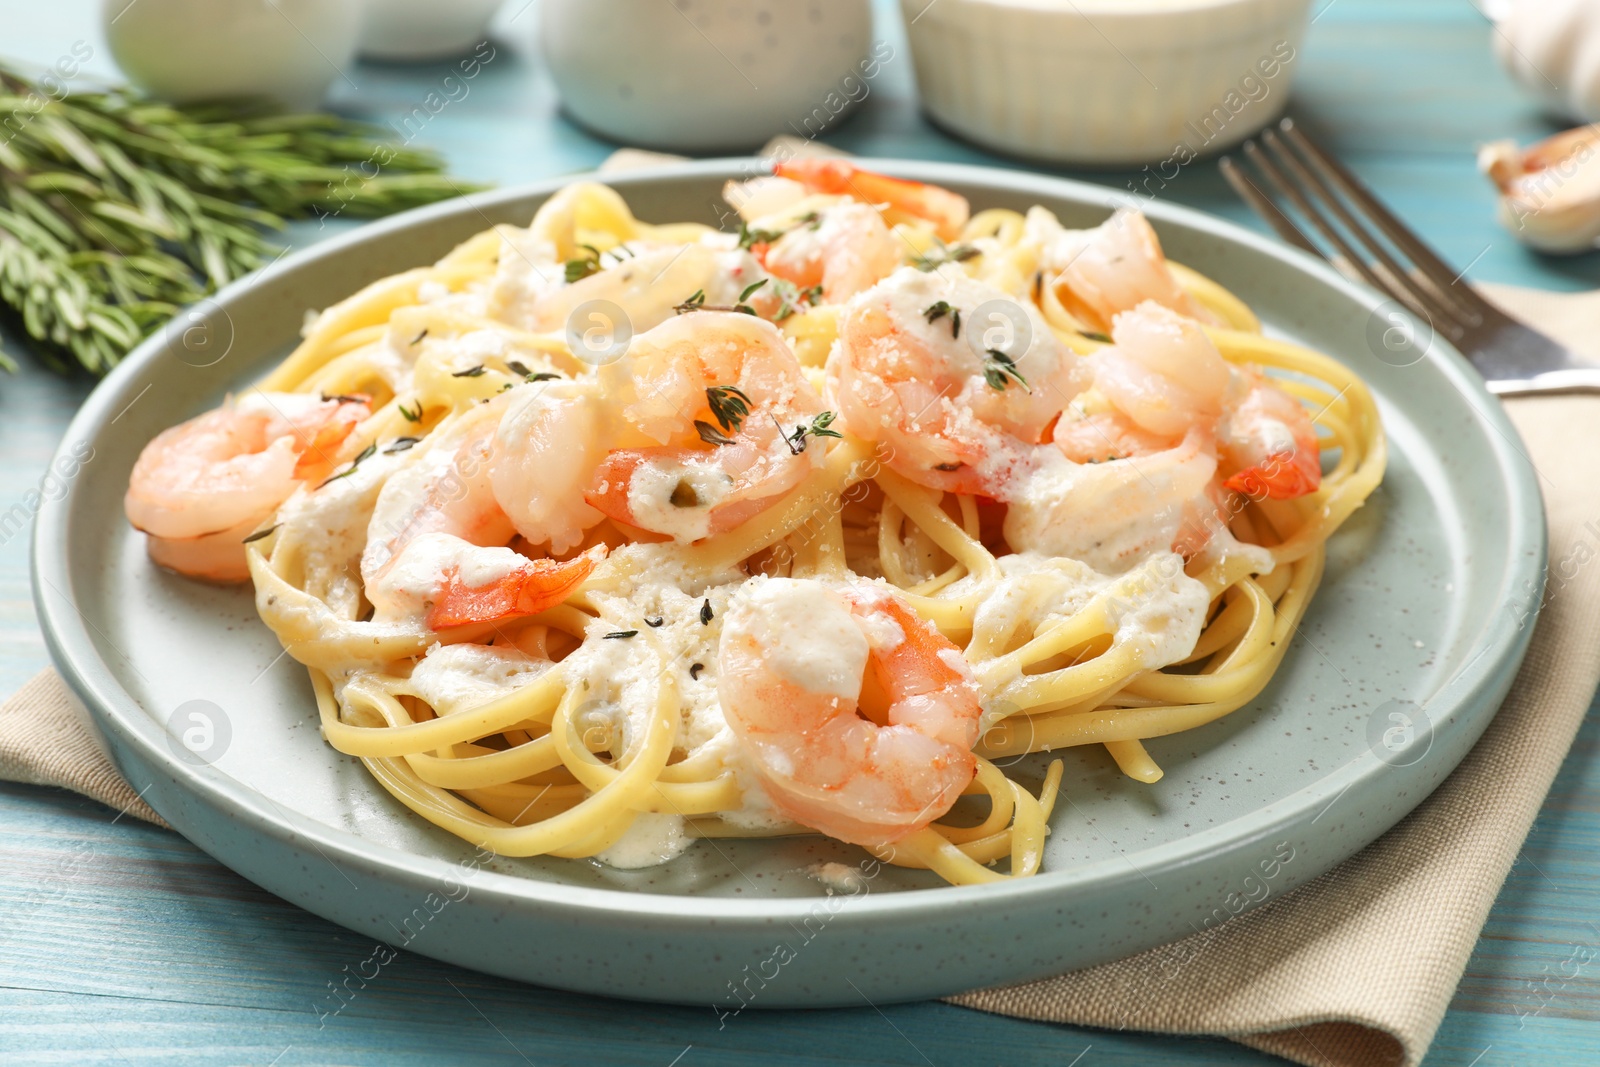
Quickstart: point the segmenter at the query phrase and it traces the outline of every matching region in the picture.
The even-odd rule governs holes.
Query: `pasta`
[[[1025,782],[1015,756],[1100,745],[1129,777],[1155,783],[1163,774],[1143,742],[1200,726],[1248,704],[1275,673],[1322,576],[1326,541],[1381,481],[1386,446],[1372,394],[1334,358],[1265,336],[1250,309],[1214,282],[1165,259],[1142,217],[1122,212],[1098,230],[1067,231],[1047,212],[977,211],[950,192],[829,163],[729,187],[742,233],[640,222],[609,187],[576,183],[549,200],[528,229],[494,227],[437,262],[375,283],[315,317],[297,349],[248,394],[151,442],[130,484],[129,511],[157,562],[211,580],[253,579],[260,616],[310,674],[324,737],[421,818],[498,854],[594,857],[623,867],[665,862],[699,838],[824,832],[961,885],[1038,872],[1063,765]]]

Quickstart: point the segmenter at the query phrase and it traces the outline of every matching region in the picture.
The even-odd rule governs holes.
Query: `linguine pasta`
[[[883,859],[966,885],[1037,872],[1063,765],[1031,784],[1018,778],[1015,756],[1101,745],[1125,774],[1148,784],[1162,775],[1143,742],[1203,725],[1250,703],[1274,674],[1322,576],[1327,539],[1379,484],[1386,448],[1372,394],[1332,357],[1263,335],[1252,311],[1216,283],[1176,264],[1160,264],[1234,377],[1258,372],[1303,408],[1320,452],[1320,483],[1289,498],[1215,481],[1199,509],[1140,551],[1053,553],[1077,518],[1110,507],[1070,478],[1161,478],[1154,453],[1075,463],[1054,481],[1035,470],[995,496],[927,483],[902,443],[869,433],[841,402],[837,359],[847,322],[880,288],[839,300],[776,276],[782,234],[811,227],[827,241],[828,211],[843,199],[872,204],[902,251],[888,290],[979,285],[1015,301],[1068,368],[1093,366],[1125,322],[1104,317],[1041,237],[1059,234],[1046,214],[983,209],[953,228],[894,202],[813,187],[777,206],[736,204],[750,221],[741,240],[692,223],[645,224],[606,186],[578,183],[549,201],[528,230],[499,226],[468,240],[436,264],[380,280],[318,315],[295,350],[258,386],[262,394],[361,399],[365,414],[339,442],[325,481],[303,482],[244,547],[261,617],[309,673],[327,742],[362,761],[380,786],[432,824],[500,854],[594,857],[626,867],[664,861],[702,837],[814,833],[775,790],[772,756],[725,712],[730,634],[770,635],[775,672],[829,671],[824,620],[890,596],[927,626],[928,640],[960,651],[952,675],[975,696],[965,820],[940,809],[886,833],[853,837]],[[493,534],[490,584],[521,559],[542,560],[571,588],[535,611],[440,617],[423,581],[421,606],[407,612],[374,593],[373,574],[403,570],[412,534],[464,499],[507,438],[477,454],[462,444],[491,410],[545,410],[527,397],[611,382],[653,332],[713,323],[722,299],[772,323],[830,418],[774,416],[784,446],[802,445],[803,472],[727,528],[695,505],[642,529],[601,509],[550,542]],[[991,349],[983,368],[996,398],[1028,403],[1045,389],[1032,358]],[[1016,452],[1029,457],[1108,402],[1094,387],[1059,401],[1053,421]],[[774,267],[759,285],[740,275],[719,299],[697,265],[702,249]],[[701,438],[712,454],[731,433],[716,400],[755,392],[713,385]],[[858,673],[860,717],[878,730],[886,697]],[[583,294],[599,293],[634,322],[592,324]],[[927,304],[928,329],[974,330],[978,325]],[[456,464],[419,496],[397,488],[448,461]],[[813,588],[860,589],[855,608],[814,599]],[[1153,513],[1129,518],[1135,532],[1177,518]],[[874,657],[895,646],[861,623]],[[672,506],[697,494],[686,478],[672,487]],[[474,564],[462,556],[443,573],[466,575]]]

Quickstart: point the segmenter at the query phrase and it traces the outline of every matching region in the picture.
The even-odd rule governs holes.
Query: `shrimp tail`
[[[427,625],[434,630],[476,623],[505,621],[535,614],[562,603],[588,578],[603,555],[603,548],[566,561],[546,559],[532,560],[503,578],[482,586],[471,586],[461,580],[459,566],[445,570],[442,591],[427,615]]]
[[[970,215],[970,205],[964,197],[935,185],[892,177],[860,168],[845,160],[834,158],[800,158],[775,163],[773,174],[798,182],[814,193],[851,196],[868,204],[887,204],[891,213],[911,216],[933,223],[940,238],[946,242],[958,239]]]
[[[335,415],[312,433],[296,432],[297,441],[304,446],[296,462],[293,473],[295,478],[304,481],[320,480],[332,471],[339,461],[339,449],[361,421],[365,420],[370,413],[365,396],[341,403]]]
[[[1317,490],[1321,481],[1320,461],[1299,451],[1275,452],[1261,463],[1244,468],[1226,479],[1224,486],[1254,499],[1291,499],[1306,495]]]

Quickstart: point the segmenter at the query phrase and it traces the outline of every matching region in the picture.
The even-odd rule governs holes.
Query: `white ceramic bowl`
[[[1235,144],[1268,123],[1283,109],[1296,68],[1310,0],[947,0],[901,0],[923,107],[935,122],[959,136],[1003,152],[1060,163],[1183,165],[1188,159]]]
[[[329,86],[351,63],[361,24],[363,0],[104,0],[102,14],[106,35],[114,60],[131,82],[154,95],[177,103],[248,95],[267,97],[294,111],[313,108],[322,100]]]
[[[485,39],[489,21],[504,0],[365,0],[365,11],[359,47],[362,56],[392,61],[419,61],[451,57],[466,52]]]
[[[545,58],[567,112],[580,123],[616,141],[649,148],[687,152],[754,149],[780,133],[810,139],[830,135],[840,120],[874,90],[873,80],[894,51],[885,42],[872,43],[871,8],[864,0],[542,0],[540,36]]]

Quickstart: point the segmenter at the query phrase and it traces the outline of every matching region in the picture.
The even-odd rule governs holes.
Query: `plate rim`
[[[463,874],[460,863],[387,845],[274,804],[268,797],[214,767],[191,765],[170,753],[160,726],[116,680],[97,649],[74,599],[66,521],[81,485],[75,479],[60,500],[46,501],[35,516],[30,574],[35,608],[53,662],[95,723],[205,803],[228,812],[229,818],[292,848],[302,841],[335,852],[341,861],[401,884],[430,885]],[[575,886],[479,868],[470,871],[472,890],[502,904],[529,905],[569,913],[658,922],[715,920],[726,927],[801,920],[817,905],[815,897],[730,898]],[[756,157],[725,157],[618,172],[562,175],[459,197],[371,222],[291,254],[228,285],[209,299],[220,304],[265,280],[393,232],[409,230],[458,213],[552,193],[575,181],[595,181],[621,189],[668,179],[753,176],[765,165]],[[1521,437],[1475,370],[1446,340],[1434,334],[1426,354],[1494,433],[1481,432],[1504,474],[1512,520],[1506,589],[1532,588],[1531,604],[1539,605],[1547,563],[1546,518],[1538,486],[1513,442]],[[861,894],[838,921],[877,925],[889,920],[922,922],[969,903],[1019,901],[1092,887],[1101,890],[1145,877],[1115,856],[1015,881]],[[1390,769],[1371,752],[1364,752],[1299,790],[1181,839],[1135,851],[1133,857],[1156,856],[1163,869],[1180,870],[1226,844],[1271,837],[1332,797]],[[969,182],[1003,190],[1116,208],[1131,199],[1112,187],[1012,168],[872,157],[874,170],[930,182]],[[1345,279],[1320,259],[1195,208],[1150,198],[1139,206],[1154,223],[1174,222],[1290,265],[1371,311],[1387,301],[1383,294]],[[1527,625],[1492,630],[1470,658],[1434,692],[1429,702],[1456,709],[1495,685],[1520,664],[1533,630],[1531,614]],[[160,330],[135,349],[96,387],[73,418],[52,461],[64,457],[71,442],[97,439],[130,383],[165,351],[165,332]],[[1245,836],[1235,828],[1246,819],[1255,829]]]

